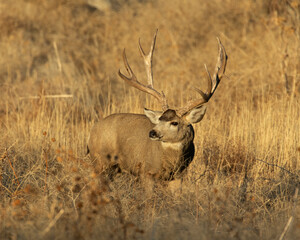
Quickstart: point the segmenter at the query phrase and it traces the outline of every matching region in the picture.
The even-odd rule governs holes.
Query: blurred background
[[[148,51],[155,29],[159,29],[154,61],[154,77],[157,88],[165,91],[171,100],[176,102],[179,96],[188,97],[191,93],[191,86],[206,88],[204,66],[205,62],[213,71],[217,55],[217,35],[221,39],[229,55],[227,78],[222,85],[222,95],[239,98],[239,101],[260,95],[281,97],[287,94],[298,94],[300,90],[299,77],[299,2],[291,0],[272,0],[256,1],[248,0],[236,1],[232,0],[194,1],[102,0],[55,0],[51,1],[35,0],[19,0],[14,2],[1,1],[0,5],[1,17],[0,21],[1,31],[0,52],[1,50],[0,78],[2,97],[12,93],[17,97],[25,97],[43,94],[71,94],[103,109],[107,98],[107,91],[111,90],[114,98],[124,89],[123,84],[117,76],[118,69],[123,68],[122,51],[126,47],[129,62],[141,81],[145,79],[144,67],[138,51],[138,39],[141,38],[142,45]],[[83,96],[83,88],[87,89],[88,96]]]

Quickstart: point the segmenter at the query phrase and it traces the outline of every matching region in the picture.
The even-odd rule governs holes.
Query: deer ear
[[[202,105],[198,107],[193,109],[187,114],[186,113],[185,118],[188,122],[193,124],[196,123],[200,122],[203,118],[205,114],[206,110],[207,107],[204,105]]]
[[[162,112],[160,111],[155,111],[145,108],[144,107],[144,112],[147,118],[154,124],[158,124],[159,120],[160,116],[161,118]]]

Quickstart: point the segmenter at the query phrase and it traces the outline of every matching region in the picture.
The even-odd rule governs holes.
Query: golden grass
[[[0,1],[0,53],[0,87],[1,91],[0,110],[1,137],[0,144],[0,237],[4,239],[189,239],[279,239],[289,218],[294,217],[285,235],[288,239],[300,239],[299,206],[298,196],[293,197],[299,185],[300,163],[300,109],[299,105],[300,81],[299,71],[300,67],[300,18],[298,1],[263,0],[258,3],[250,1],[217,0],[209,1],[115,1],[117,8],[103,12],[87,6],[84,0],[69,1],[63,0],[44,1],[36,0],[18,0],[18,4],[11,4],[6,1]],[[185,176],[179,193],[172,195],[162,186],[157,186],[153,196],[147,196],[141,183],[131,176],[121,175],[112,183],[108,183],[94,172],[86,152],[87,138],[92,125],[98,118],[117,112],[142,112],[143,107],[158,109],[159,105],[153,99],[126,86],[117,76],[118,69],[123,67],[121,53],[125,46],[130,63],[140,80],[146,78],[137,46],[139,36],[146,50],[157,27],[159,30],[154,58],[154,77],[156,87],[165,91],[171,105],[182,105],[187,100],[196,96],[191,87],[206,88],[204,62],[213,70],[217,55],[216,35],[221,38],[229,56],[226,75],[209,105],[206,116],[200,124],[195,125],[196,137],[196,155]],[[45,95],[72,95],[72,98],[46,98]],[[41,97],[31,100],[32,95]]]

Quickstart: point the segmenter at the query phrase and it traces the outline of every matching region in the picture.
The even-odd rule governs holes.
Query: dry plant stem
[[[4,160],[7,156],[8,155],[8,151],[18,142],[16,140],[14,143],[9,146],[9,147],[5,149],[0,159],[0,161]]]
[[[17,175],[13,166],[11,162],[9,156],[8,158],[7,150],[6,152],[6,157],[8,160],[11,168],[15,177],[19,187],[20,185],[20,183],[18,179]]]
[[[119,198],[114,201],[115,202],[115,206],[117,210],[119,217],[120,224],[122,225],[123,231],[123,239],[126,240],[127,238],[127,226],[125,221],[125,217],[124,217],[122,205],[119,199]]]
[[[0,182],[1,185],[0,186],[4,188],[11,196],[15,194],[11,191],[1,183]]]
[[[299,177],[300,176],[296,174],[276,164],[270,163],[269,163],[265,161],[260,159],[256,159],[256,160],[264,163],[270,166],[276,167],[290,174],[291,175]]]
[[[47,186],[47,181],[48,167],[48,156],[45,150],[46,149],[43,149],[44,153],[45,165],[45,181],[44,192],[46,192]]]
[[[286,234],[290,227],[294,219],[295,213],[297,202],[298,192],[298,188],[296,188],[293,200],[294,202],[292,212],[292,216],[290,216],[290,217],[279,239],[279,240],[283,240],[286,235]]]
[[[73,206],[76,214],[76,217],[78,220],[79,216],[78,211],[76,205],[76,201],[81,194],[84,190],[86,188],[87,184],[85,184],[77,195],[77,196],[74,197],[74,193],[72,191],[72,195],[71,197]]]
[[[72,197],[71,195],[72,203],[72,204],[74,208],[76,216],[76,219],[80,218],[79,217],[78,211],[76,205],[76,196],[74,199],[74,194],[72,191],[71,193]]]
[[[0,158],[0,161],[4,160],[6,158],[7,154],[7,150],[5,150]]]
[[[46,229],[42,232],[42,236],[46,235],[50,230],[56,223],[59,219],[64,213],[64,209],[61,209],[57,215],[55,217],[49,224]]]
[[[234,48],[235,48],[246,57],[250,56],[249,55],[248,53],[244,51],[241,47],[237,46],[239,45],[235,43],[234,40],[233,40],[229,37],[223,32],[220,33],[222,37],[221,36],[222,40],[224,37],[228,43],[229,42],[232,46]]]
[[[7,156],[7,148],[2,155],[0,159],[0,161],[4,160]],[[12,195],[13,193],[6,187],[0,182],[1,185],[0,186],[2,187],[8,192]],[[1,178],[1,174],[0,176]],[[11,166],[11,163],[10,164]]]
[[[26,100],[35,99],[48,98],[52,98],[50,99],[57,98],[73,98],[73,95],[65,94],[61,95],[51,95],[37,96],[21,97],[20,96],[19,100]]]
[[[53,46],[54,48],[57,61],[57,65],[58,65],[59,72],[62,72],[62,66],[60,58],[58,51],[57,45],[55,40],[53,43]]]

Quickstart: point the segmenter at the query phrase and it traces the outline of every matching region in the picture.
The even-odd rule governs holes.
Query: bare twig
[[[3,187],[10,195],[14,195],[14,193],[12,192],[0,182],[0,187]]]
[[[20,183],[16,174],[15,170],[9,157],[8,158],[7,149],[6,151],[6,157],[8,160],[11,168],[15,177],[18,184],[19,186],[20,184]]]
[[[20,186],[20,183],[14,169],[12,164],[8,156],[8,151],[18,142],[16,141],[12,144],[7,148],[6,147],[3,153],[0,158],[0,161],[5,160],[7,158],[9,162],[10,166],[13,171],[15,177],[18,183],[18,186]],[[12,195],[15,193],[12,192],[7,188],[0,182],[0,186],[2,187],[8,192]],[[0,176],[1,178],[1,174]]]
[[[35,96],[23,97],[19,97],[19,100],[27,100],[34,99],[49,98],[73,98],[73,95],[69,94],[64,94],[60,95],[47,95]]]
[[[270,163],[263,160],[259,159],[256,158],[255,160],[262,162],[270,166],[276,167],[290,174],[291,175],[298,177],[299,177],[298,175],[284,168],[283,167],[276,164]]]
[[[208,170],[207,169],[207,165],[206,167],[202,174],[200,174],[195,180],[196,183],[199,179],[200,181],[200,178],[204,177],[206,173]]]
[[[19,141],[17,140],[7,148],[6,147],[0,159],[1,160],[3,160],[6,156],[8,152],[8,151]]]
[[[0,158],[0,161],[4,160],[6,158],[7,154],[7,150],[5,150]]]
[[[43,236],[49,232],[51,228],[55,225],[59,218],[63,215],[64,211],[62,208],[60,211],[54,218],[50,223],[46,229],[42,232],[42,236]]]
[[[58,68],[61,73],[62,71],[62,66],[60,58],[58,51],[57,45],[55,40],[53,43],[53,46],[54,48],[57,61]]]
[[[48,157],[47,153],[45,149],[43,149],[44,153],[45,165],[45,181],[44,192],[46,192],[47,188],[47,182],[48,168]]]
[[[282,233],[280,236],[279,240],[283,240],[292,223],[294,219],[296,206],[298,194],[298,188],[296,188],[293,200],[294,204],[293,205],[292,214],[288,220]]]

